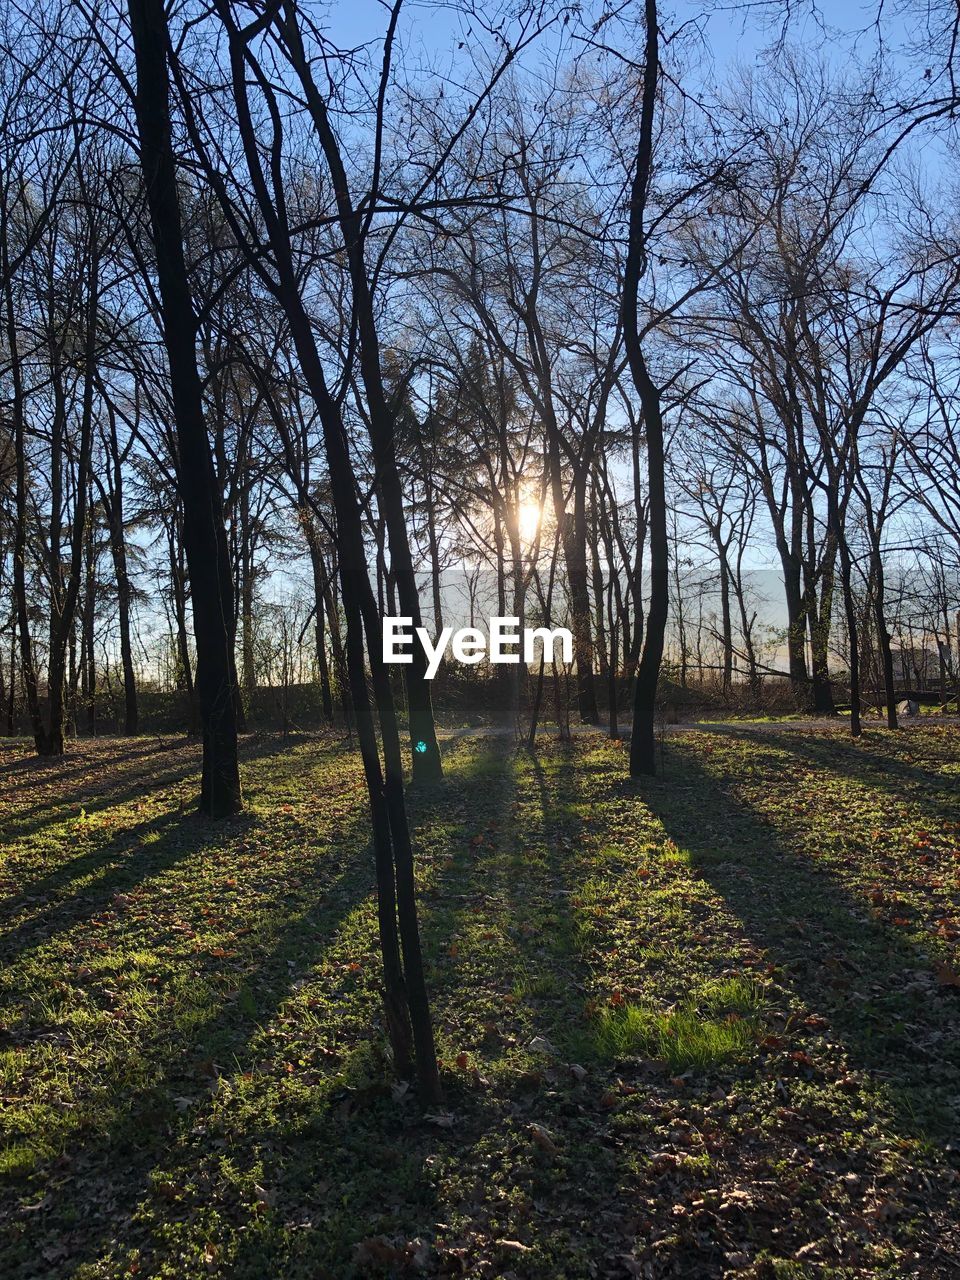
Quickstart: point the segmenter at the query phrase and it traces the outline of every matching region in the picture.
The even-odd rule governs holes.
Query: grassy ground
[[[192,814],[198,753],[137,740],[80,744],[62,764],[38,765],[18,746],[0,753],[0,1129],[0,1273],[5,1277],[309,1278],[415,1274],[482,1277],[957,1276],[957,1107],[960,1103],[959,729],[921,726],[849,743],[840,732],[766,728],[679,735],[667,743],[663,778],[637,785],[626,780],[623,748],[595,737],[514,753],[507,740],[467,738],[449,747],[446,783],[413,798],[422,885],[423,925],[449,1109],[428,1116],[388,1072],[378,1006],[371,859],[365,843],[363,789],[354,759],[333,742],[249,740],[243,755],[249,812],[230,824],[204,825]]]

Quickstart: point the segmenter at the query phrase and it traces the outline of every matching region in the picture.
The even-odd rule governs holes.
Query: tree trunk
[[[96,600],[96,569],[93,509],[91,509],[87,523],[85,542],[85,587],[82,617],[81,674],[86,723],[86,732],[90,737],[96,734],[96,673],[94,643]]]
[[[648,483],[648,512],[651,566],[651,586],[643,648],[636,674],[630,759],[631,776],[656,774],[656,699],[668,612],[669,587],[668,580],[668,546],[663,422],[659,389],[650,376],[642,350],[638,327],[639,282],[646,265],[644,218],[652,159],[654,116],[659,69],[657,0],[644,0],[646,36],[640,128],[635,171],[631,186],[629,239],[624,272],[623,318],[625,344],[631,375],[640,400],[646,434]]]
[[[118,495],[114,499],[117,508],[112,515],[110,532],[112,557],[117,581],[118,615],[120,651],[124,691],[124,734],[131,736],[138,732],[138,702],[136,678],[133,661],[131,631],[131,606],[132,590],[128,572],[126,550],[124,538],[122,507]]]
[[[285,7],[282,23],[288,55],[304,90],[307,107],[327,163],[337,207],[338,222],[349,265],[354,316],[358,331],[360,372],[367,401],[369,434],[375,465],[377,491],[389,538],[391,565],[402,615],[411,617],[413,628],[423,625],[403,498],[403,489],[396,455],[395,418],[384,387],[377,322],[365,258],[364,214],[354,207],[339,142],[329,119],[326,104],[315,81],[303,44],[293,5]],[[421,645],[411,645],[412,662],[404,667],[409,717],[409,737],[414,781],[441,778],[442,764],[436,733],[429,682],[425,678],[427,661]]]
[[[333,711],[325,631],[325,596],[327,588],[327,576],[321,548],[312,513],[306,510],[301,517],[310,556],[314,588],[315,610],[315,638],[323,717],[328,723],[333,721]]]
[[[168,544],[175,623],[180,682],[186,694],[188,707],[188,737],[198,737],[201,731],[200,718],[192,667],[192,661],[186,623],[187,609],[187,587],[186,574],[183,562],[183,549],[179,515],[175,512],[168,533]]]
[[[6,709],[6,736],[11,737],[15,736],[16,722],[16,663],[17,641],[17,623],[16,612],[14,612],[11,625],[11,637],[8,698]]]
[[[203,762],[200,808],[208,816],[221,817],[238,812],[242,806],[237,745],[235,664],[233,660],[233,591],[219,484],[215,475],[203,413],[202,392],[196,357],[196,325],[185,261],[170,120],[166,22],[162,0],[128,0],[137,76],[135,105],[141,157],[154,245],[165,343],[168,357],[178,450],[178,482],[184,510],[184,542],[190,576],[197,658],[196,682],[203,728]]]
[[[573,513],[567,513],[562,464],[556,426],[548,424],[548,456],[552,497],[557,523],[560,530],[569,589],[578,708],[581,723],[596,724],[599,720],[595,684],[587,555],[586,478],[579,469],[575,471],[573,490]]]
[[[404,798],[402,756],[389,679],[382,658],[380,616],[369,579],[361,511],[345,427],[338,404],[329,391],[311,323],[299,289],[288,226],[270,198],[247,95],[248,47],[227,0],[214,0],[228,38],[232,87],[245,159],[276,262],[277,277],[267,279],[285,313],[304,378],[319,413],[336,517],[341,591],[347,627],[347,667],[370,806],[374,840],[386,1020],[399,1070],[409,1065],[409,1027],[413,1035],[418,1080],[424,1101],[437,1105],[441,1091],[419,939],[412,855]],[[363,638],[364,632],[380,720],[385,770],[381,768],[366,681]],[[398,548],[391,546],[395,569],[405,569],[397,559]]]
[[[724,697],[729,699],[732,688],[733,660],[733,643],[730,589],[730,568],[728,554],[728,546],[722,541],[719,532],[715,532],[715,543],[719,559],[720,575],[722,664],[722,689]]]
[[[878,644],[880,651],[883,677],[887,727],[892,730],[898,729],[898,717],[893,655],[890,634],[886,624],[885,611],[885,587],[884,572],[881,555],[875,548],[874,553],[874,610]]]
[[[860,655],[858,635],[858,625],[852,583],[852,564],[844,532],[841,527],[838,531],[838,539],[841,581],[841,588],[848,631],[848,649],[851,704],[851,735],[856,738],[862,735],[860,699]]]

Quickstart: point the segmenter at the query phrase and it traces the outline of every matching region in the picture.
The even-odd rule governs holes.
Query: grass
[[[762,1015],[764,995],[758,986],[742,978],[715,980],[697,994],[688,996],[681,1004],[666,1011],[619,1001],[600,1010],[596,1032],[596,1050],[601,1057],[614,1058],[641,1055],[660,1060],[675,1076],[693,1067],[703,1070],[719,1067],[754,1050],[763,1033]]]
[[[428,1116],[392,1075],[379,1006],[375,908],[362,779],[353,755],[334,739],[248,739],[243,750],[248,813],[222,825],[196,818],[197,750],[142,740],[80,743],[61,764],[38,764],[16,743],[0,752],[0,1274],[13,1280],[141,1277],[311,1280],[385,1275],[859,1277],[958,1274],[956,1134],[960,1076],[960,815],[956,801],[960,732],[924,723],[894,736],[874,727],[856,744],[836,730],[740,726],[670,739],[662,778],[630,783],[622,747],[596,736],[516,752],[501,737],[448,743],[444,784],[412,792],[424,942],[446,1098],[444,1112]]]

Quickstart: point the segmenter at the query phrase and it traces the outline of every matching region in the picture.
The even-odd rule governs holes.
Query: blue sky
[[[778,33],[780,6],[772,3],[764,15],[754,5],[683,3],[661,7],[664,28],[668,30],[677,25],[703,16],[707,41],[719,79],[737,59],[750,60]],[[846,0],[829,0],[829,4],[806,4],[796,10],[790,29],[792,39],[799,43],[822,42],[824,29],[836,36],[840,47],[856,40],[865,53],[875,45],[874,25],[880,0],[857,4]],[[402,11],[400,27],[406,43],[433,53],[447,52],[461,37],[461,17],[456,7],[407,0]],[[325,28],[333,41],[345,47],[382,39],[387,20],[387,8],[376,0],[334,0],[326,9]],[[904,18],[887,0],[883,5],[883,34],[890,50],[903,49],[910,39]]]

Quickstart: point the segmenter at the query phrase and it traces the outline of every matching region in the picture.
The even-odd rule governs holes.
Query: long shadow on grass
[[[181,759],[178,766],[167,773],[140,772],[134,784],[122,791],[105,790],[107,784],[100,780],[101,801],[85,809],[86,819],[77,832],[92,840],[93,847],[61,862],[46,874],[20,881],[18,893],[0,902],[0,924],[7,923],[27,907],[111,864],[133,850],[147,836],[168,826],[177,813],[162,815],[127,827],[112,836],[104,835],[97,823],[97,816],[136,798],[153,794],[159,786],[184,780],[195,772]],[[277,757],[280,749],[276,742],[258,739],[244,744],[241,759],[244,764]],[[48,819],[34,827],[35,832],[68,820],[75,805],[59,801],[47,808]],[[203,838],[203,824],[191,825],[192,815],[182,810],[183,832],[199,840]],[[0,949],[7,940],[0,934]],[[78,891],[86,895],[89,885]],[[65,907],[62,903],[51,909],[59,910]],[[86,820],[92,820],[90,828],[86,828]]]
[[[132,759],[135,763],[112,776],[111,766],[116,757],[91,753],[82,766],[72,771],[80,781],[71,784],[66,793],[57,792],[8,818],[0,820],[0,841],[8,842],[39,834],[47,828],[72,816],[81,806],[90,817],[162,787],[183,782],[199,773],[200,757],[184,757],[182,752],[190,748],[179,748],[173,760],[169,760],[167,751],[159,748],[142,755],[123,755],[125,760]],[[278,737],[257,737],[243,742],[240,753],[241,764],[276,756],[296,745],[293,739],[284,744]],[[33,782],[47,785],[58,784],[64,775],[52,767],[36,767],[37,761],[35,757],[30,762],[35,768],[27,775]],[[141,765],[142,760],[162,755],[167,768],[144,770]],[[91,778],[91,770],[99,767],[101,771]]]
[[[250,1280],[269,1274],[366,1275],[353,1256],[356,1242],[383,1234],[388,1240],[439,1239],[438,1214],[460,1220],[451,1230],[468,1274],[481,1253],[492,1274],[514,1273],[517,1256],[492,1244],[490,1222],[507,1238],[532,1236],[537,1245],[522,1274],[588,1274],[591,1262],[611,1248],[610,1230],[600,1219],[617,1186],[614,1152],[598,1142],[595,1116],[572,1102],[561,1050],[568,1028],[582,1020],[583,1006],[571,954],[568,882],[576,876],[577,820],[556,806],[579,802],[578,785],[563,760],[554,781],[534,756],[518,755],[507,740],[463,739],[440,787],[422,789],[411,800],[420,865],[426,870],[421,897],[422,933],[440,1050],[449,1068],[464,1053],[468,1064],[446,1073],[447,1104],[457,1117],[451,1130],[415,1121],[415,1105],[376,1100],[345,1116],[330,1108],[315,1116],[307,1142],[282,1148],[283,1200],[272,1223],[245,1235],[230,1274]],[[296,1205],[317,1205],[323,1229],[291,1233],[284,1223]],[[557,1138],[558,1154],[545,1157],[530,1141],[531,1124],[544,1125]],[[532,1218],[512,1213],[505,1186],[526,1192],[535,1206]],[[447,1185],[440,1205],[431,1168],[447,1166],[459,1192]],[[553,1040],[562,1056],[557,1060],[527,1046],[535,1035]],[[342,1210],[335,1195],[316,1191],[318,1182],[350,1189]]]
[[[92,882],[86,881],[67,896],[48,903],[0,936],[0,963],[7,965],[20,961],[27,952],[43,945],[57,934],[94,917],[108,907],[116,894],[127,893],[141,883],[170,869],[205,846],[204,831],[195,820],[168,812],[126,830],[123,835],[84,855],[47,877],[32,889],[33,894],[45,896],[80,877],[97,875]],[[14,900],[4,914],[9,920],[31,903],[29,897]]]
[[[222,978],[222,968],[201,957],[190,960],[193,987],[213,1007],[184,1012],[181,1027],[158,1019],[149,1038],[115,1062],[104,1080],[89,1091],[82,1104],[87,1123],[66,1141],[62,1157],[35,1175],[33,1196],[49,1189],[48,1177],[60,1182],[49,1210],[42,1215],[16,1214],[24,1231],[11,1230],[8,1243],[0,1242],[5,1277],[67,1277],[123,1236],[128,1221],[150,1185],[151,1174],[178,1139],[196,1125],[196,1114],[182,1115],[177,1095],[194,1092],[205,1080],[196,1058],[246,1069],[252,1045],[261,1028],[276,1014],[297,977],[320,959],[341,924],[372,890],[372,856],[366,844],[364,814],[358,814],[355,820],[329,833],[336,845],[351,844],[350,853],[321,852],[315,864],[298,869],[305,887],[296,905],[276,903],[270,918],[239,944],[229,972],[240,988],[232,999],[214,998],[211,979]],[[109,1204],[109,1213],[90,1221],[90,1185],[97,1186],[96,1201]],[[45,1241],[56,1241],[63,1261],[41,1260]],[[134,1065],[137,1083],[131,1087],[130,1072]],[[325,861],[335,875],[325,878]],[[62,1169],[74,1175],[63,1180]]]
[[[750,743],[759,759],[764,759],[764,749],[791,754],[799,759],[842,776],[850,777],[876,791],[887,793],[898,802],[918,798],[905,793],[906,788],[923,788],[919,798],[929,813],[944,821],[960,820],[960,802],[952,792],[956,785],[956,778],[945,779],[921,764],[911,764],[884,752],[884,745],[899,745],[910,741],[910,736],[893,734],[886,730],[875,730],[855,741],[848,737],[815,735],[803,732],[781,733],[768,732],[752,733],[747,730],[725,729],[724,736]],[[777,761],[767,758],[775,771]]]
[[[278,1154],[265,1171],[265,1181],[282,1185],[282,1202],[257,1231],[244,1233],[230,1274],[252,1280],[267,1275],[364,1275],[363,1266],[352,1266],[356,1243],[379,1234],[408,1239],[431,1234],[437,1218],[436,1192],[425,1157],[467,1159],[477,1131],[486,1135],[497,1123],[497,1106],[486,1091],[472,1089],[466,1074],[462,1082],[446,1077],[446,1104],[459,1114],[455,1131],[449,1132],[418,1119],[419,1109],[411,1094],[400,1104],[384,1093],[381,1080],[355,1090],[337,1106],[322,1101],[294,1142],[284,1130],[291,1120],[281,1115],[273,1132],[262,1135]],[[495,848],[506,795],[513,789],[504,754],[473,740],[448,752],[443,783],[413,790],[408,799],[419,873],[421,935],[439,1049],[448,1061],[459,1051],[480,1046],[482,1021],[502,1015],[501,972],[493,973],[477,936],[500,900],[498,877],[489,875],[489,860]],[[290,1232],[284,1219],[305,1204],[323,1221],[321,1230]]]
[[[66,896],[59,896],[0,936],[0,961],[9,964],[21,959],[26,951],[43,945],[58,933],[94,917],[109,906],[117,893],[127,894],[143,882],[165,872],[196,853],[216,844],[225,829],[236,833],[255,822],[247,813],[230,820],[229,825],[209,823],[177,808],[131,826],[91,850],[65,862],[46,875],[28,883],[24,892],[3,905],[0,922],[7,922],[24,909],[69,885],[74,887]],[[161,780],[150,774],[131,792],[105,798],[100,808],[106,811],[133,795],[143,794]],[[245,762],[262,755],[275,756],[275,746],[264,752],[245,752]]]
[[[787,985],[811,1008],[827,1015],[854,1065],[885,1084],[898,1122],[907,1130],[936,1136],[951,1122],[960,1074],[960,1010],[957,990],[916,983],[917,978],[931,973],[931,961],[924,951],[869,914],[867,903],[856,898],[826,870],[786,844],[772,825],[759,817],[726,785],[698,764],[686,749],[670,748],[664,779],[643,783],[638,792],[677,844],[689,851],[694,869],[720,893],[750,935],[785,972]]]
[[[72,777],[87,771],[91,762],[103,754],[102,744],[107,744],[107,752],[114,743],[111,739],[76,739],[64,757],[41,757],[35,754],[31,743],[27,738],[0,743],[0,757],[16,751],[16,755],[10,759],[0,759],[0,778],[26,773],[39,776]],[[126,751],[109,752],[105,757],[112,763],[143,758],[186,745],[183,741],[160,743],[155,739],[145,738]]]

